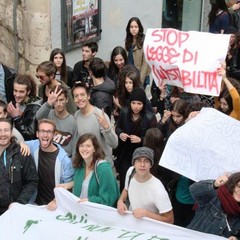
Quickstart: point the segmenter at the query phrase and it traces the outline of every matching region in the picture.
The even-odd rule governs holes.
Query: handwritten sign
[[[164,80],[167,84],[182,87],[185,92],[218,96],[220,92],[221,81],[221,77],[217,75],[216,70],[225,59],[227,53],[230,35],[216,34],[193,31],[185,32],[169,28],[162,29],[148,29],[146,35],[144,43],[144,50],[145,56],[151,68],[153,77],[157,85]]]
[[[170,137],[165,148],[160,161],[160,165],[179,173],[195,181],[210,179],[215,179],[227,172],[233,172],[240,171],[240,152],[239,148],[240,144],[240,122],[224,114],[217,110],[210,108],[204,108],[197,116],[176,130]]]
[[[55,192],[56,199],[59,205],[57,211],[48,211],[45,206],[22,205],[14,203],[10,209],[0,217],[0,239],[5,239],[14,240],[18,239],[25,240],[46,240],[50,239],[73,240],[96,240],[100,239],[109,240],[119,239],[130,240],[184,240],[188,239],[197,240],[203,239],[210,240],[226,239],[221,237],[189,230],[172,225],[148,219],[136,219],[130,212],[124,216],[117,213],[116,209],[98,204],[88,203],[90,202],[81,203],[77,203],[77,198],[65,189],[57,188]]]

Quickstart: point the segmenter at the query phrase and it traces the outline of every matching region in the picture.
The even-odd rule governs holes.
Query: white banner
[[[199,114],[179,128],[172,134],[168,140],[160,161],[160,165],[179,173],[195,181],[210,179],[215,179],[226,172],[233,172],[240,171],[240,121],[226,115],[217,110],[210,108],[203,108]]]
[[[23,205],[15,203],[7,212],[0,217],[0,239],[17,240],[48,240],[52,239],[67,240],[113,240],[117,239],[132,240],[191,240],[208,240],[226,239],[214,235],[206,234],[186,229],[172,225],[148,219],[136,219],[130,212],[124,216],[118,214],[114,208],[104,206],[87,202],[83,203],[77,203],[77,198],[65,189],[57,188],[55,191],[56,198],[59,203],[59,207],[56,211],[50,212],[43,206],[39,207],[30,205]]]
[[[185,32],[169,28],[162,29],[147,29],[147,31],[144,43],[144,50],[145,56],[150,66],[153,77],[158,87],[158,82],[166,81],[167,84],[182,87],[186,93],[187,92],[217,96],[220,94],[221,78],[217,74],[216,69],[220,67],[220,63],[225,61],[229,43],[230,35],[222,34],[214,34],[210,33],[193,31]]]

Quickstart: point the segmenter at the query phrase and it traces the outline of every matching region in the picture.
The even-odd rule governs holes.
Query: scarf
[[[134,46],[131,46],[129,49],[128,60],[130,64],[134,65],[133,51]]]
[[[223,185],[219,187],[217,191],[219,199],[223,208],[224,212],[229,215],[236,216],[236,215],[240,215],[240,206],[229,191],[225,185]]]

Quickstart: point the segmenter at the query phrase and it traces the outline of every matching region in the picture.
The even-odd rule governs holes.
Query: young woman
[[[222,76],[223,84],[224,82],[223,89],[218,98],[219,103],[216,103],[216,105],[220,111],[238,120],[240,120],[240,98],[239,94],[240,90],[240,84],[234,79],[227,78],[225,69],[222,67],[218,69],[218,74]]]
[[[229,176],[225,175],[220,177],[215,180],[210,180],[202,181],[195,183],[190,186],[190,191],[194,199],[198,205],[194,218],[188,226],[188,228],[202,232],[213,234],[220,236],[226,237],[230,240],[235,240],[240,239],[240,176],[240,172],[237,172]]]
[[[139,18],[135,17],[132,17],[128,22],[126,29],[125,48],[128,53],[129,64],[130,63],[134,65],[135,65],[140,72],[140,78],[143,85],[144,86],[146,86],[148,80],[145,78],[149,77],[150,72],[150,68],[146,61],[143,50],[143,44],[145,35],[143,34],[144,30],[141,22]]]
[[[187,108],[188,104],[185,100],[181,99],[178,99],[171,105],[170,110],[164,110],[164,113],[162,118],[159,122],[158,124],[158,128],[160,129],[164,136],[166,143],[170,136],[178,127],[183,125],[188,116]]]
[[[116,87],[118,86],[119,80],[119,74],[124,66],[128,64],[128,61],[127,54],[124,48],[120,46],[117,46],[112,50],[110,62],[108,72],[108,77],[114,81]]]
[[[50,55],[50,61],[54,62],[57,68],[57,71],[55,77],[56,80],[61,80],[66,84],[71,87],[72,85],[72,76],[73,72],[71,68],[70,67],[66,65],[66,60],[64,52],[60,49],[58,48],[54,48],[56,49],[53,49]]]
[[[104,160],[105,155],[96,138],[95,135],[86,133],[81,136],[78,141],[76,145],[76,154],[73,163],[75,170],[74,180],[69,184],[60,184],[59,186],[69,189],[73,187],[73,194],[79,197],[81,202],[84,201],[88,201],[105,205],[110,206],[115,206],[117,200],[119,196],[119,190],[117,182],[112,170],[110,163]]]
[[[211,10],[208,16],[209,30],[210,33],[224,33],[231,24],[231,20],[225,0],[217,0],[212,4],[211,5]]]
[[[131,160],[133,151],[137,148],[143,146],[143,139],[145,135],[147,129],[152,127],[156,127],[157,121],[154,113],[151,112],[146,109],[146,96],[145,91],[141,88],[134,88],[130,96],[130,105],[126,108],[122,108],[117,122],[116,129],[116,133],[119,139],[119,144],[116,150],[116,156],[115,167],[119,174],[120,184],[120,189],[122,190],[124,186],[126,172],[131,165]]]

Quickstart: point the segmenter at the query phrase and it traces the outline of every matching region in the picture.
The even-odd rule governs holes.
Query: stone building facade
[[[49,52],[51,51],[50,20],[50,0],[44,0],[38,1],[36,0],[0,0],[0,50],[0,61],[5,64],[16,69],[20,72],[24,72],[35,73],[36,65],[49,58]]]

